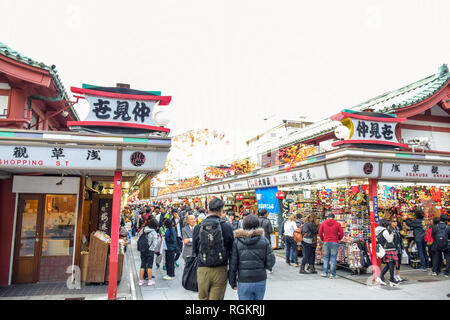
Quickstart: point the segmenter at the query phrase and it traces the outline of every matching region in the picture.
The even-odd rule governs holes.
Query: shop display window
[[[73,254],[75,227],[76,213],[76,207],[77,195],[46,195],[44,224],[43,237],[42,256],[65,256]]]

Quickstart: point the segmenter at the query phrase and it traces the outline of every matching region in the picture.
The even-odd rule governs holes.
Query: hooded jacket
[[[396,244],[395,246],[394,239],[394,234],[384,227],[378,225],[375,229],[375,234],[377,238],[377,243],[381,244],[383,247],[385,251],[397,251]],[[380,238],[383,237],[385,241],[384,241]]]
[[[270,244],[264,234],[264,230],[260,228],[249,230],[239,229],[234,232],[235,237],[232,248],[229,264],[229,282],[232,288],[236,287],[238,282],[244,282],[249,283],[262,281],[267,279],[266,270],[271,269],[275,263],[275,257]]]
[[[319,231],[319,235],[320,239],[324,242],[337,242],[341,240],[343,238],[344,234],[342,227],[340,223],[333,219],[326,219],[320,226]]]

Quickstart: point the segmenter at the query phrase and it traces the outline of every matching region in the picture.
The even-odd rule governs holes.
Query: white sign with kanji
[[[397,138],[395,134],[396,127],[398,123],[396,122],[386,122],[363,120],[351,118],[353,126],[353,134],[346,140],[368,140],[372,141],[385,142],[400,143]]]
[[[147,125],[152,126],[156,126],[153,118],[153,114],[155,103],[154,101],[145,101],[126,99],[120,99],[97,96],[89,95],[86,94],[85,97],[90,106],[89,112],[84,121],[107,122],[111,122],[135,124]]]
[[[420,162],[412,163],[390,162],[384,162],[382,170],[382,178],[398,179],[405,180],[413,180],[417,181],[426,180],[437,180],[450,181],[450,166],[440,165],[436,164],[432,165],[428,164],[424,164]]]

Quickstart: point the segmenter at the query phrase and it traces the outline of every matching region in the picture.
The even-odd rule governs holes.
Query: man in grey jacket
[[[192,242],[193,232],[195,224],[195,216],[191,215],[190,214],[187,218],[187,225],[182,230],[184,249],[182,255],[183,259],[186,261],[187,258],[193,256],[193,249]]]

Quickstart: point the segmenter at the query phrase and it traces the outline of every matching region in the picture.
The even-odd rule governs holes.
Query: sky
[[[0,0],[0,10],[3,14],[0,20],[0,41],[27,56],[50,65],[54,63],[69,95],[71,86],[79,87],[84,83],[111,87],[118,83],[129,83],[131,88],[143,90],[161,90],[162,94],[173,96],[169,106],[171,122],[168,126],[174,135],[193,129],[209,128],[225,132],[230,143],[214,153],[218,158],[240,153],[246,140],[268,129],[281,119],[295,119],[302,115],[314,120],[324,119],[342,110],[435,73],[440,65],[450,62],[450,0],[406,1],[296,1],[202,0],[54,1]],[[82,116],[86,112],[81,108],[77,111]]]

